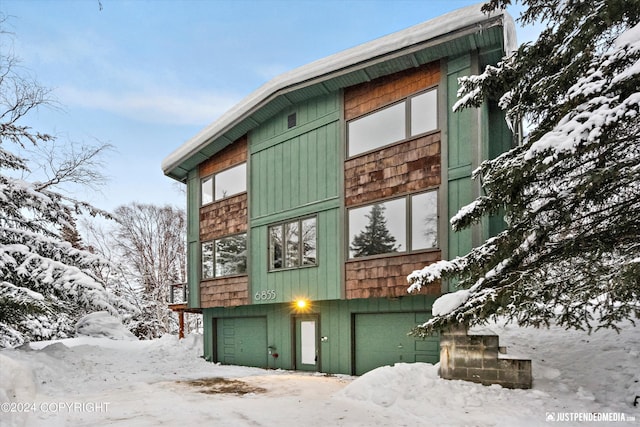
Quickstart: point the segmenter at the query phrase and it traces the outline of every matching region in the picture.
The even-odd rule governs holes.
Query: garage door
[[[231,364],[245,366],[266,367],[268,354],[267,335],[267,322],[266,317],[250,317],[248,318],[219,318],[215,319],[216,325],[216,361],[226,364]]]
[[[422,323],[428,319],[427,313],[412,313],[354,314],[355,341],[355,361],[354,374],[359,375],[381,366],[404,362],[408,363],[417,362],[437,363],[439,359],[439,338],[435,336],[424,339],[407,336],[408,332],[418,323]]]

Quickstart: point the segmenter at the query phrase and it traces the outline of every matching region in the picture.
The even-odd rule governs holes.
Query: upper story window
[[[313,216],[271,226],[268,228],[269,246],[269,269],[274,270],[312,266],[317,265],[317,218]]]
[[[373,150],[424,133],[436,130],[438,126],[437,107],[437,87],[410,97],[400,102],[348,122],[348,153],[349,157]]]
[[[247,260],[246,233],[230,236],[202,243],[202,279],[208,279],[243,274],[245,274],[247,269]]]
[[[212,202],[218,200],[238,194],[246,191],[246,163],[242,163],[201,180],[201,204],[204,205]]]
[[[438,216],[437,189],[423,193],[415,194],[400,198],[376,203],[360,207],[349,209],[349,257],[354,258],[394,253],[438,248]]]

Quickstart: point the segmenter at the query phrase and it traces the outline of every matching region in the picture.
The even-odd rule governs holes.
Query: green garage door
[[[267,322],[266,317],[251,317],[247,318],[215,318],[216,326],[216,361],[226,364],[231,364],[244,366],[267,367],[268,348],[267,341]]]
[[[354,314],[355,342],[355,361],[354,374],[359,375],[381,366],[402,363],[420,362],[437,363],[439,359],[439,337],[435,336],[424,339],[407,336],[408,332],[418,323],[422,323],[428,319],[428,313],[390,313]]]

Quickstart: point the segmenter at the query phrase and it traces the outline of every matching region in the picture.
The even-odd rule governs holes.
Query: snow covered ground
[[[577,420],[557,423],[561,425],[640,425],[640,405],[633,407],[635,396],[640,394],[640,328],[624,324],[620,335],[608,330],[589,334],[555,328],[547,330],[522,329],[511,325],[494,325],[490,328],[500,334],[501,344],[509,346],[509,351],[533,359],[534,388],[530,390],[511,390],[437,378],[437,367],[427,364],[404,364],[380,368],[358,378],[216,365],[200,359],[202,340],[198,335],[179,341],[170,335],[153,341],[137,341],[122,333],[118,340],[98,336],[94,328],[85,328],[92,335],[54,342],[33,343],[27,347],[0,351],[0,426],[184,426],[201,424],[223,426],[531,426],[555,424],[546,418],[567,419],[572,416],[593,417],[603,413],[625,421],[591,423]]]

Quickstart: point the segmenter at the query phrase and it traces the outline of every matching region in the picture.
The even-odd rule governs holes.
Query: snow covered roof
[[[375,62],[380,62],[436,46],[466,34],[478,33],[495,26],[503,26],[503,48],[507,53],[516,49],[516,37],[514,21],[506,11],[498,11],[488,16],[481,11],[482,2],[474,5],[459,9],[423,23],[321,59],[280,75],[261,86],[212,123],[165,158],[162,164],[163,173],[178,180],[184,180],[188,170],[233,141],[234,136],[232,130],[263,107],[280,96],[314,85],[319,84],[368,66]],[[215,150],[206,150],[207,146],[221,139],[224,140]],[[234,138],[239,137],[248,130],[246,125],[241,127],[242,133]],[[254,127],[257,120],[252,120]]]

